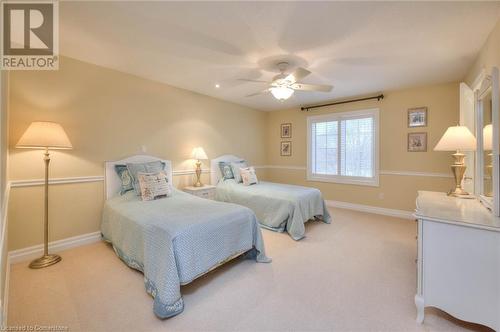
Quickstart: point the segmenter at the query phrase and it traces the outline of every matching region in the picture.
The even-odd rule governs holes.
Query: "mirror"
[[[500,216],[500,191],[499,154],[500,149],[499,142],[499,73],[498,68],[493,68],[492,74],[486,77],[483,81],[480,88],[475,92],[477,125],[476,128],[477,148],[476,153],[476,162],[477,178],[479,187],[476,193],[479,197],[480,201],[493,212],[496,216]]]
[[[490,87],[483,98],[481,98],[483,121],[483,175],[483,182],[481,195],[487,198],[492,205],[491,201],[493,196],[492,177],[493,160],[492,159],[492,138],[492,100],[491,87]]]

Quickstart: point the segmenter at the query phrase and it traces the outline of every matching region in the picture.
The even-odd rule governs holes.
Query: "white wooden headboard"
[[[232,155],[223,155],[211,160],[211,165],[210,169],[211,173],[210,179],[211,177],[211,184],[213,185],[217,185],[221,177],[220,169],[219,166],[219,162],[233,162],[243,160],[245,159]]]
[[[115,165],[124,165],[128,163],[141,163],[155,161],[161,161],[165,163],[165,171],[167,175],[169,183],[172,184],[172,164],[170,160],[164,160],[153,156],[145,155],[135,155],[121,160],[105,162],[105,188],[106,200],[116,195],[121,189],[121,180],[115,170]]]

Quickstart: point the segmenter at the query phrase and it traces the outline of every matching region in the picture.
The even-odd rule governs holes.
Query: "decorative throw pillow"
[[[172,191],[170,185],[168,182],[168,177],[164,171],[160,171],[155,173],[150,173],[138,172],[137,175],[141,192],[141,197],[143,201],[154,200],[172,196]]]
[[[258,180],[254,169],[253,167],[249,167],[245,168],[242,168],[240,169],[241,177],[243,181],[243,184],[247,186],[254,184],[258,184]]]
[[[235,181],[238,183],[242,182],[242,177],[241,179],[240,170],[242,168],[247,168],[248,166],[247,162],[244,160],[239,160],[241,161],[231,162],[231,166]]]
[[[133,181],[133,187],[137,195],[141,195],[141,192],[139,184],[137,175],[139,172],[146,173],[155,173],[164,170],[165,166],[165,163],[161,161],[152,161],[154,162],[140,163],[127,163],[127,168],[131,177]]]
[[[121,186],[120,195],[122,195],[129,191],[134,189],[133,186],[133,182],[132,177],[131,177],[126,165],[115,165],[115,170],[119,177],[121,181]]]
[[[219,162],[219,166],[223,180],[232,179],[234,178],[233,170],[232,170],[230,162]]]

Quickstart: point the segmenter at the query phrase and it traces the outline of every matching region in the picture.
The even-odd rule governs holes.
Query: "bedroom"
[[[49,8],[33,7],[43,18],[52,17],[55,69],[46,62],[36,63],[43,68],[11,68],[15,55],[2,52],[0,152],[1,245],[0,292],[2,327],[41,326],[73,331],[230,330],[498,330],[500,326],[498,182],[497,148],[486,149],[486,121],[498,122],[498,69],[500,65],[500,2],[121,2],[48,2]],[[105,220],[115,220],[114,230],[127,223],[105,217],[112,199],[134,195],[118,195],[116,165],[159,160],[173,196],[135,204],[143,212],[150,204],[182,206],[184,215],[168,214],[185,233],[188,250],[184,256],[174,249],[176,264],[193,263],[193,275],[178,278],[174,299],[183,299],[183,309],[163,314],[155,309],[144,281],[155,273],[128,268],[126,247],[144,246],[136,262],[143,270],[149,247],[136,230],[115,241],[118,231],[106,231]],[[452,151],[434,151],[449,127],[468,127],[472,137],[455,134],[454,141],[475,146],[465,150],[466,174],[457,181],[472,195],[457,198],[444,194],[455,187]],[[49,186],[45,186],[44,150],[20,148],[46,145],[21,139],[47,139],[62,137],[65,149],[50,149]],[[191,248],[190,235],[179,220],[184,218],[192,223],[207,219],[220,233],[198,232],[200,248]],[[32,270],[28,265],[44,253],[45,212],[49,226],[48,250],[63,259],[48,267]],[[247,186],[223,177],[219,161],[228,162],[229,170],[255,172],[258,183]],[[427,227],[444,226],[437,249],[419,237]],[[267,264],[232,256],[250,248],[265,251]],[[43,23],[35,13],[28,40],[47,37],[35,29]],[[347,134],[346,125],[364,123],[368,131]],[[9,20],[17,18],[14,3],[2,0],[3,14],[13,10]],[[335,125],[330,136],[318,134],[324,124]],[[58,136],[38,122],[55,122]],[[316,157],[321,149],[335,151],[320,161]],[[198,159],[203,187],[196,187]],[[1,37],[24,40],[25,35],[12,33]],[[156,284],[159,300],[169,291]],[[440,193],[428,200],[419,191]],[[350,153],[346,147],[349,140],[358,142]],[[231,228],[246,224],[248,234]],[[490,112],[478,112],[489,99]],[[493,129],[491,142],[498,141],[498,131]],[[422,203],[415,217],[417,195]],[[417,259],[433,250],[428,260]],[[318,139],[331,139],[320,147]],[[45,188],[50,194],[45,208]],[[305,205],[303,196],[314,197]],[[245,160],[241,167],[230,163]],[[159,284],[165,275],[155,275]]]

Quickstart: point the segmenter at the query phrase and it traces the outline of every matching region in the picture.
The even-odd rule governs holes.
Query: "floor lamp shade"
[[[21,137],[16,146],[18,148],[31,148],[38,149],[36,148],[53,149],[72,149],[72,145],[66,133],[60,124],[52,122],[33,122]]]
[[[49,149],[72,149],[72,145],[64,130],[60,124],[52,122],[33,122],[28,128],[17,143],[16,148],[44,149],[45,176],[44,187],[44,252],[42,256],[32,261],[28,267],[36,269],[48,267],[62,260],[59,255],[48,253],[48,241],[49,235],[48,224],[49,226],[48,199],[49,168],[50,158]]]

